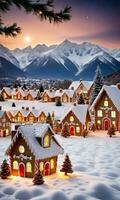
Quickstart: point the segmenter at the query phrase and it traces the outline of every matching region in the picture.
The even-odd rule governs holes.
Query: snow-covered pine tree
[[[104,84],[104,80],[99,66],[97,66],[96,72],[93,85],[93,90],[92,90],[89,102],[89,105],[93,105],[92,104],[98,95]]]
[[[53,127],[53,123],[52,118],[50,113],[48,113],[48,115],[46,119],[46,123],[50,124],[51,127]]]
[[[34,176],[33,183],[36,185],[40,185],[44,183],[44,180],[42,175],[39,169],[35,174]]]
[[[69,154],[66,154],[65,159],[63,163],[62,167],[60,171],[65,173],[66,176],[67,174],[68,173],[73,173],[72,166],[70,159],[68,155]]]
[[[1,178],[3,179],[7,179],[8,176],[10,176],[10,169],[9,165],[6,160],[4,160],[1,166]]]
[[[109,136],[109,137],[113,137],[111,136],[115,135],[115,128],[113,124],[109,129],[107,133]]]

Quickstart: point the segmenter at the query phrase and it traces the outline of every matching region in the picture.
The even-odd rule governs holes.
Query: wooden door
[[[110,127],[110,120],[106,119],[104,121],[104,130],[108,130]]]
[[[45,163],[44,170],[44,175],[47,176],[50,174],[50,165],[47,161],[47,163]]]
[[[70,129],[70,135],[73,136],[75,135],[75,130],[74,126],[71,126]]]
[[[21,177],[24,177],[25,175],[25,168],[23,163],[22,162],[19,166],[19,173]]]

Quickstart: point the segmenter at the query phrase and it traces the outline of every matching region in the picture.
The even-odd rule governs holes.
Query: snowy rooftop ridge
[[[93,83],[93,81],[73,81],[69,87],[69,89],[75,88],[73,89],[75,90],[79,87],[81,83],[84,85],[87,90],[89,90],[91,87]]]
[[[9,155],[9,153],[11,150],[11,149],[16,141],[20,133],[24,139],[25,140],[27,144],[30,148],[33,154],[36,158],[37,159],[43,159],[54,156],[58,156],[58,155],[63,153],[64,152],[63,149],[59,143],[54,136],[54,133],[48,124],[44,124],[36,123],[38,124],[30,125],[23,125],[19,127],[17,132],[13,138],[11,143],[6,152],[6,155]],[[38,136],[42,138],[43,138],[45,134],[48,129],[50,129],[52,134],[51,139],[51,146],[47,148],[45,148],[39,144],[38,140],[37,139]],[[37,129],[37,133],[36,131]]]
[[[90,108],[91,109],[95,106],[97,102],[100,98],[102,93],[104,92],[102,91],[105,91],[113,103],[119,112],[120,110],[120,89],[116,88],[118,87],[114,85],[110,86],[104,85],[97,97],[93,103]]]

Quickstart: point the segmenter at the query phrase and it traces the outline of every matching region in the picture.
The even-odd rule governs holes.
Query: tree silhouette
[[[111,136],[115,135],[115,128],[113,124],[109,129],[107,133],[109,136],[109,137],[113,137]]]
[[[71,7],[67,6],[62,10],[58,11],[60,12],[55,12],[54,5],[54,0],[48,0],[45,2],[38,0],[36,2],[28,0],[1,0],[0,3],[0,12],[5,13],[8,11],[10,11],[12,6],[16,5],[18,9],[24,9],[26,13],[30,13],[35,15],[41,19],[42,20],[47,20],[51,23],[62,23],[62,22],[70,20],[71,16],[70,14],[71,10]],[[21,29],[16,23],[12,23],[14,24],[8,26],[4,24],[1,14],[0,15],[0,35],[10,36],[14,37],[18,35],[17,34],[21,33]]]
[[[66,122],[63,126],[61,134],[63,137],[69,137],[70,135],[69,131],[69,127],[67,123]]]
[[[69,154],[66,154],[65,159],[63,163],[62,167],[60,171],[63,172],[65,172],[65,175],[67,175],[67,173],[73,173],[72,166],[70,159],[68,155]]]
[[[40,185],[44,183],[43,177],[39,169],[35,174],[34,176],[33,183],[36,185]]]

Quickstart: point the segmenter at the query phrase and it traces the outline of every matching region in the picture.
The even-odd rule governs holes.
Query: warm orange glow
[[[32,42],[31,41],[31,37],[30,36],[26,36],[25,38],[25,42],[28,43]]]

